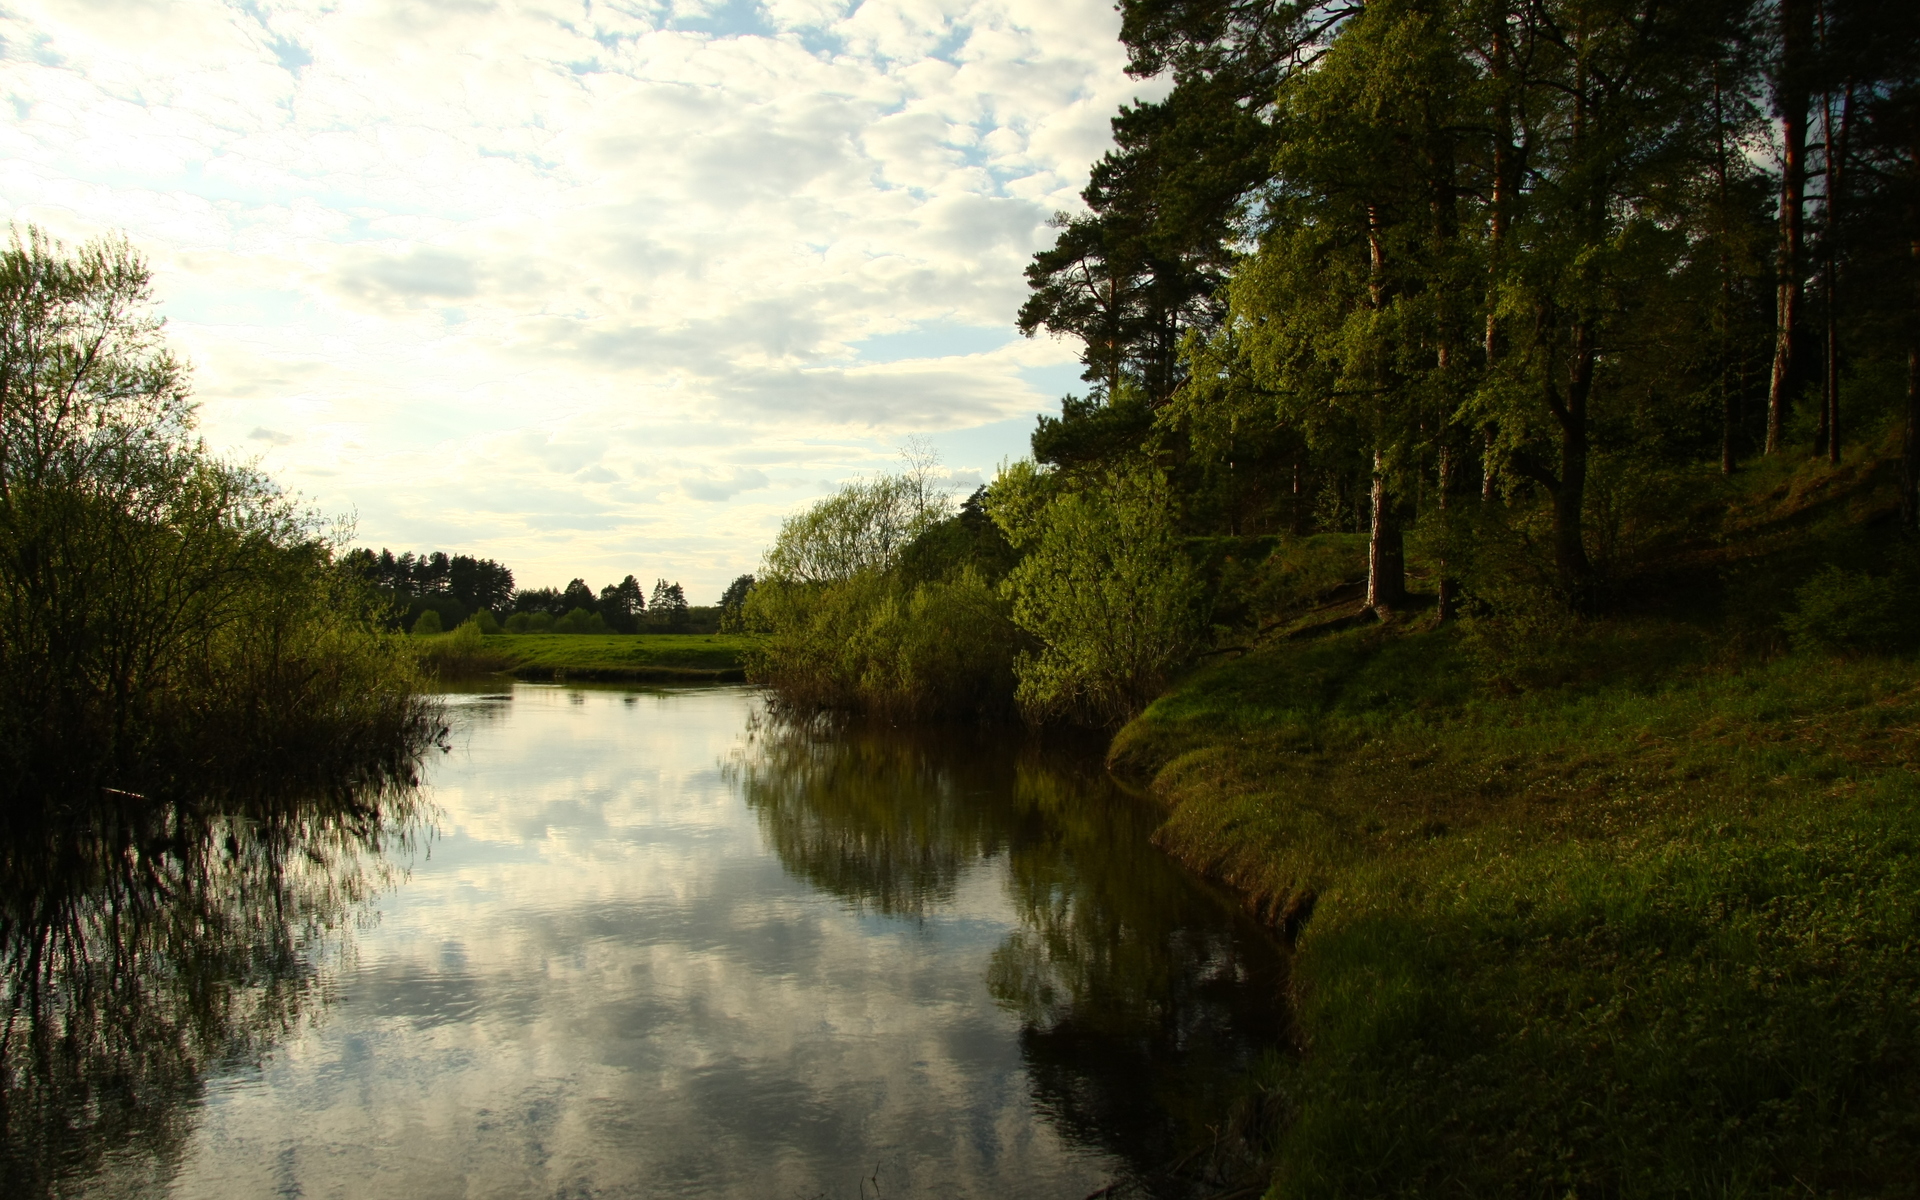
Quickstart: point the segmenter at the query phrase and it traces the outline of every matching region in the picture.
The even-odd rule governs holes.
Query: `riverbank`
[[[1920,1144],[1920,680],[1910,653],[1786,650],[1777,605],[1807,573],[1798,555],[1888,560],[1865,473],[1815,505],[1753,523],[1720,572],[1747,581],[1694,616],[1655,615],[1536,631],[1525,645],[1488,626],[1369,626],[1271,644],[1190,678],[1118,734],[1109,756],[1116,771],[1145,783],[1169,810],[1157,840],[1179,859],[1233,886],[1298,944],[1290,986],[1300,1052],[1273,1081],[1287,1116],[1275,1150],[1275,1195],[1909,1195]]]
[[[684,682],[736,682],[745,680],[742,656],[751,639],[724,634],[501,634],[478,637],[457,632],[416,639],[424,660],[446,678],[502,673],[529,681],[554,680]]]

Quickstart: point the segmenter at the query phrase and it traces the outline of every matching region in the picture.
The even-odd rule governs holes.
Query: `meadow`
[[[566,679],[616,681],[743,681],[742,657],[754,639],[734,634],[510,634],[482,635],[469,627],[449,633],[414,638],[424,662],[445,678],[505,672],[526,680]]]

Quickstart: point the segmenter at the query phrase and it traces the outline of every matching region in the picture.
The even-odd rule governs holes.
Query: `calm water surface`
[[[1076,756],[1050,756],[1008,734],[927,736],[795,729],[767,721],[753,692],[735,687],[643,693],[520,684],[508,694],[452,696],[450,750],[427,764],[418,815],[379,825],[209,832],[194,915],[179,916],[181,883],[150,900],[153,946],[109,953],[103,973],[145,1005],[147,1023],[100,1052],[96,1079],[79,1056],[52,1085],[23,1082],[16,1049],[9,1134],[16,1169],[58,1194],[202,1197],[881,1196],[1079,1197],[1116,1183],[1136,1195],[1204,1192],[1204,1156],[1167,1171],[1229,1117],[1236,1071],[1279,1042],[1279,960],[1265,936],[1146,843],[1155,821]],[[87,918],[95,943],[130,899]],[[212,928],[232,946],[195,966]]]

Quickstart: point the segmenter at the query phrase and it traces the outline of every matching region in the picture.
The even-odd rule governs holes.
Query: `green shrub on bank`
[[[853,709],[894,719],[1003,715],[1011,698],[1014,637],[1006,601],[970,567],[953,579],[912,585],[885,574],[865,572],[835,583],[801,583],[763,579],[748,595],[742,613],[747,629],[760,635],[747,657],[751,677],[773,688],[785,702],[801,708]]]
[[[444,632],[439,612],[428,608],[417,617],[410,632],[414,635],[422,637],[438,635]]]
[[[795,708],[859,711],[897,720],[1006,715],[1012,710],[1016,632],[993,570],[1010,562],[1013,553],[980,506],[978,493],[955,514],[918,467],[907,475],[853,483],[787,520],[741,605],[740,624],[757,638],[747,657],[749,675]]]
[[[1018,705],[1032,719],[1116,725],[1139,711],[1161,690],[1171,673],[1200,648],[1203,631],[1200,582],[1177,539],[1165,476],[1149,470],[1114,471],[1081,486],[1060,486],[1024,465],[1004,472],[989,498],[989,509],[1012,544],[1026,553],[1005,581],[1014,623],[1038,644],[1016,659]]]

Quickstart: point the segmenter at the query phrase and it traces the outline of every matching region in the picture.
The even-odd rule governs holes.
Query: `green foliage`
[[[1089,486],[1062,489],[1037,511],[1032,499],[1042,477],[1030,470],[1007,473],[1004,510],[997,487],[987,505],[1013,544],[1026,554],[1005,581],[1015,624],[1038,642],[1038,650],[1021,652],[1016,664],[1019,706],[1032,719],[1117,724],[1141,709],[1198,647],[1203,626],[1198,581],[1177,537],[1166,478],[1155,471],[1110,472]]]
[[[556,634],[592,634],[608,632],[607,624],[599,614],[576,606],[559,619],[552,622],[551,631]]]
[[[420,613],[414,622],[410,632],[417,636],[428,636],[437,635],[443,632],[442,620],[437,610],[427,609]]]
[[[1797,649],[1810,650],[1883,651],[1910,645],[1916,632],[1916,622],[1910,611],[1912,604],[1912,586],[1908,581],[1847,570],[1829,563],[1796,591],[1797,610],[1786,614],[1781,622]]]
[[[802,710],[821,708],[850,709],[898,719],[1002,715],[1010,705],[1014,638],[1006,601],[969,566],[950,579],[910,584],[894,576],[867,572],[834,583],[762,582],[747,595],[742,623],[760,638],[748,655],[750,677],[774,688],[785,702]]]
[[[108,785],[134,791],[227,787],[258,777],[377,770],[397,762],[426,735],[431,713],[418,699],[412,658],[378,632],[377,599],[356,572],[335,565],[333,544],[268,479],[212,458],[195,436],[185,368],[164,348],[143,261],[123,241],[94,241],[71,253],[31,228],[0,253],[0,570],[0,759],[5,789],[30,807],[51,794]]]
[[[468,622],[478,628],[479,632],[484,635],[494,635],[501,632],[501,625],[490,610],[483,608],[476,611]]]
[[[863,573],[883,572],[891,568],[897,555],[913,540],[946,516],[946,498],[935,491],[923,470],[852,483],[786,520],[767,555],[762,578],[790,583],[819,584],[843,581]]]
[[[742,574],[733,580],[722,595],[718,607],[720,611],[719,624],[720,631],[727,633],[738,632],[742,627],[742,613],[746,598],[757,581],[752,574]]]
[[[552,631],[554,619],[550,613],[541,611],[527,612],[515,612],[508,618],[503,627],[504,633],[515,634],[547,633]]]

